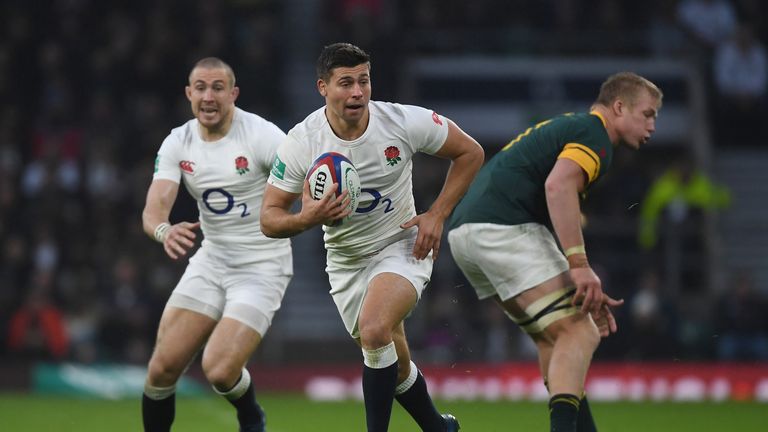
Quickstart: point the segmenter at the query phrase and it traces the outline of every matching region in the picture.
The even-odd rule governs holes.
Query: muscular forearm
[[[548,183],[546,187],[546,196],[548,208],[553,227],[560,243],[564,250],[584,244],[583,236],[581,228],[581,215],[577,187],[568,184],[556,183]]]
[[[286,238],[294,236],[310,228],[312,225],[306,223],[306,222],[300,213],[292,213],[281,208],[277,207],[270,207],[262,210],[260,217],[261,230],[267,237],[276,238]]]
[[[151,238],[157,239],[156,230],[160,224],[167,223],[172,207],[177,195],[179,185],[175,182],[167,180],[161,179],[152,182],[147,194],[145,206],[142,212],[142,224],[144,232]]]

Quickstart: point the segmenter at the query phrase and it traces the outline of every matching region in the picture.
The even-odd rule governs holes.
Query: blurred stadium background
[[[190,65],[203,56],[218,55],[234,67],[241,90],[238,106],[269,118],[287,131],[323,102],[315,90],[314,62],[323,44],[352,41],[373,55],[373,98],[427,106],[453,119],[493,154],[528,125],[565,111],[587,110],[607,74],[631,69],[655,81],[666,94],[655,137],[639,152],[619,151],[610,174],[595,187],[584,207],[588,250],[608,293],[628,301],[617,313],[620,331],[599,347],[587,387],[594,400],[768,402],[768,134],[768,73],[766,63],[768,6],[759,0],[694,0],[633,2],[605,0],[232,0],[219,2],[162,0],[50,0],[37,2],[5,1],[0,6],[0,137],[0,393],[77,394],[107,398],[138,397],[162,307],[186,263],[173,263],[141,230],[140,216],[157,149],[169,130],[191,117],[183,91]],[[479,303],[446,252],[436,264],[431,285],[407,325],[414,358],[428,373],[435,395],[446,400],[542,400],[531,343],[492,304]],[[296,392],[318,400],[357,398],[360,352],[348,338],[327,291],[321,235],[318,228],[293,239],[296,274],[273,326],[249,367],[263,392]],[[425,210],[439,190],[447,164],[424,157],[413,167],[418,210]],[[196,365],[192,365],[184,393],[209,395]],[[196,219],[196,207],[184,196],[173,210],[172,221]],[[11,397],[0,401],[0,419],[11,410]]]

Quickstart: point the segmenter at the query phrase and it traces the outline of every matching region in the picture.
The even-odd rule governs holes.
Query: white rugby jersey
[[[351,160],[358,172],[362,188],[359,206],[353,216],[336,227],[323,226],[329,263],[341,266],[355,266],[355,259],[376,253],[389,243],[402,238],[404,231],[399,226],[416,215],[412,187],[412,158],[417,151],[432,154],[439,150],[445,142],[448,132],[447,119],[430,110],[416,106],[370,101],[369,106],[370,117],[367,129],[359,139],[351,141],[342,140],[334,134],[325,115],[325,107],[318,109],[288,132],[288,137],[279,148],[268,182],[285,191],[292,193],[302,193],[304,179],[314,159],[321,154],[330,151],[341,153]]]
[[[285,134],[276,125],[254,114],[236,108],[230,130],[224,138],[214,142],[206,142],[201,138],[198,119],[194,119],[172,130],[158,151],[153,179],[166,179],[179,183],[181,178],[192,197],[197,201],[202,231],[204,235],[203,246],[209,243],[218,249],[233,251],[262,251],[266,254],[280,253],[280,248],[290,249],[290,239],[270,239],[261,232],[259,216],[262,199],[270,169],[275,158],[277,148],[285,138]]]

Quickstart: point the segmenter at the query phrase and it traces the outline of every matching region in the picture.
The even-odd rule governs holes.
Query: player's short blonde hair
[[[600,105],[609,106],[616,100],[621,99],[631,104],[634,103],[641,90],[645,90],[655,99],[661,104],[663,93],[656,85],[649,80],[639,75],[632,72],[620,72],[608,77],[601,85],[599,94],[595,103]]]
[[[191,83],[191,76],[194,70],[198,68],[211,69],[224,69],[227,76],[228,76],[230,83],[230,88],[234,88],[236,81],[235,75],[233,70],[227,63],[220,59],[216,57],[208,57],[200,60],[195,64],[190,72],[189,76],[189,80]]]

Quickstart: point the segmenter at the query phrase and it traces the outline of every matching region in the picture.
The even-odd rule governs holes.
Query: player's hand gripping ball
[[[313,199],[319,200],[334,183],[339,184],[334,195],[338,197],[346,190],[348,190],[349,203],[348,206],[351,210],[350,215],[344,219],[349,219],[358,207],[361,194],[361,185],[358,173],[353,164],[348,158],[341,154],[336,152],[329,152],[319,155],[312,164],[307,174],[310,193]],[[344,222],[340,220],[332,225],[337,226]]]

